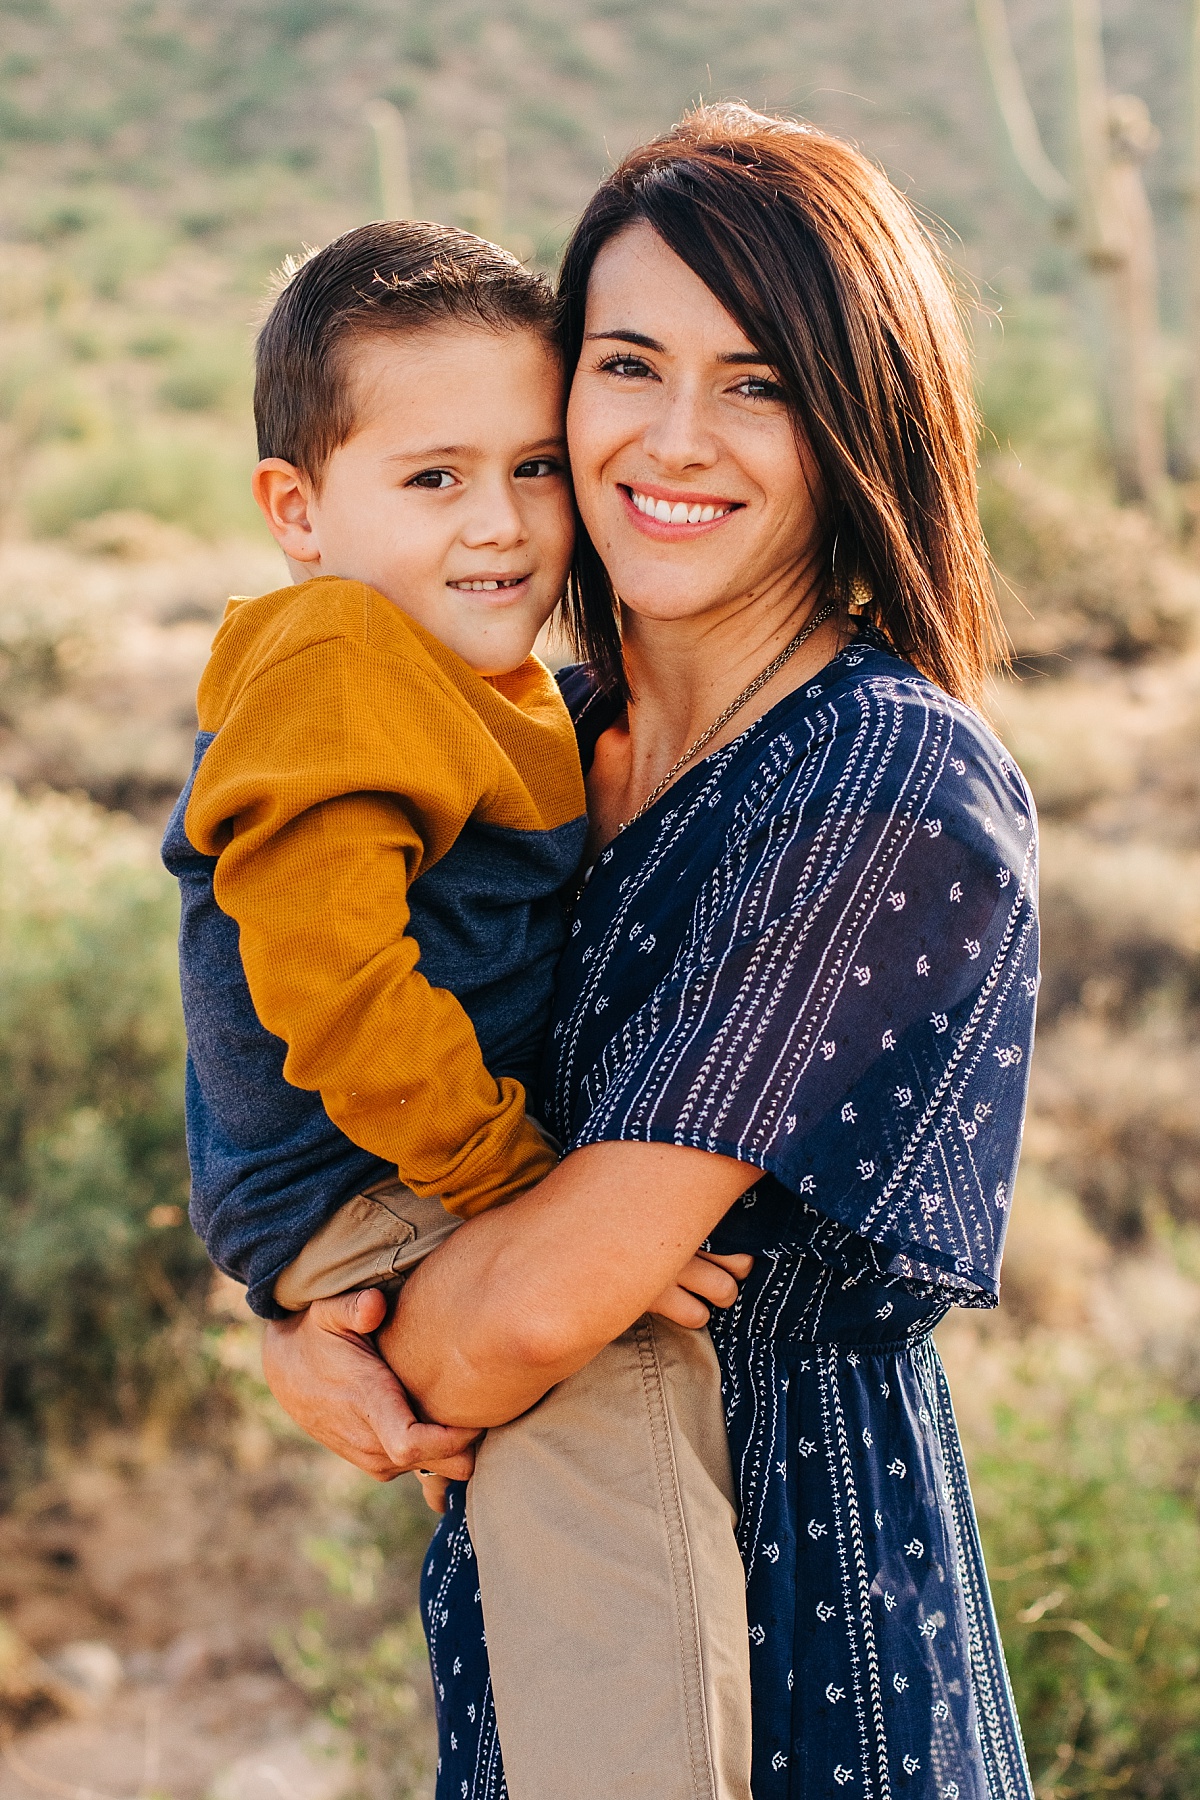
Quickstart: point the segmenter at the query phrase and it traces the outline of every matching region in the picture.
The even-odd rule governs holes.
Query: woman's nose
[[[664,389],[659,403],[643,434],[643,448],[663,470],[713,466],[719,455],[702,396],[684,387]]]

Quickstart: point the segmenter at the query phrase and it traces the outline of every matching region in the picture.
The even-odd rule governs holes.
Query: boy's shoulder
[[[201,682],[201,712],[221,715],[237,695],[269,670],[318,647],[342,645],[410,666],[414,677],[438,681],[438,657],[431,652],[427,636],[394,603],[365,583],[333,576],[322,576],[256,597],[230,599]]]
[[[232,661],[272,663],[318,643],[340,640],[373,646],[384,652],[422,654],[421,635],[399,607],[364,582],[333,576],[319,576],[254,598],[231,598],[212,648]]]

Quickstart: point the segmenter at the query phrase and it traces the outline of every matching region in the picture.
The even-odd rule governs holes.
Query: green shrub
[[[1084,500],[1034,474],[1013,457],[994,457],[985,465],[980,494],[982,516],[989,547],[1003,576],[999,598],[1013,646],[1022,663],[1046,673],[1064,675],[1074,660],[1087,656],[1131,664],[1185,648],[1200,616],[1200,581],[1194,567],[1175,554],[1151,519],[1137,510]]]
[[[121,192],[107,185],[85,192],[66,190],[38,195],[24,221],[23,236],[55,252],[57,260],[102,298],[111,300],[120,296],[128,280],[158,268],[170,250],[172,240],[162,228],[135,210]]]
[[[157,397],[166,405],[179,411],[200,412],[216,409],[241,396],[241,390],[247,386],[245,364],[214,346],[193,348],[176,359],[159,384]],[[249,415],[250,397],[248,391],[245,396],[246,411]]]
[[[0,419],[8,424],[20,444],[27,448],[58,441],[82,441],[94,435],[101,425],[101,413],[95,402],[64,368],[60,346],[47,344],[32,354],[26,346],[22,354],[10,354],[0,365]]]
[[[549,100],[539,98],[526,101],[514,109],[514,121],[519,128],[549,139],[555,144],[571,149],[589,146],[590,139],[588,131],[571,112]]]
[[[119,299],[130,280],[157,269],[167,257],[171,241],[165,232],[148,221],[132,215],[118,214],[83,236],[71,257],[72,267],[102,300]]]
[[[235,448],[184,428],[181,421],[169,435],[132,434],[62,456],[37,482],[27,500],[28,516],[38,536],[63,537],[77,523],[111,512],[140,511],[208,537],[255,527],[258,517],[248,490],[248,470],[252,466],[249,446],[244,457]]]
[[[287,1674],[318,1703],[353,1744],[362,1769],[360,1792],[379,1800],[425,1800],[432,1795],[436,1750],[428,1659],[414,1594],[419,1568],[434,1522],[410,1478],[384,1486],[363,1483],[335,1533],[307,1541],[304,1553],[326,1576],[338,1616],[310,1611],[297,1629],[280,1636],[275,1650]]]
[[[129,353],[140,358],[154,358],[167,356],[179,349],[180,341],[178,330],[172,325],[164,321],[147,321],[128,340]]]
[[[1078,317],[1068,301],[1049,296],[1026,296],[1005,305],[994,318],[981,318],[975,331],[979,399],[985,422],[984,453],[1013,450],[1033,457],[1040,467],[1069,485],[1107,493],[1110,486],[1104,432],[1091,369],[1080,335]]]
[[[47,246],[53,246],[80,235],[99,222],[101,212],[96,201],[90,197],[73,194],[51,194],[40,198],[25,221],[25,233],[31,240]]]
[[[1164,1400],[1127,1373],[1091,1370],[1085,1382],[1043,1362],[1035,1377],[998,1416],[994,1441],[971,1454],[972,1478],[1005,1645],[1039,1800],[1094,1800],[1114,1792],[1133,1800],[1192,1800],[1200,1790],[1200,1530],[1192,1484],[1200,1436],[1194,1415],[1178,1401]]]
[[[198,1351],[209,1275],[204,1254],[186,1226],[187,1178],[182,1111],[184,1046],[175,968],[176,897],[150,834],[80,801],[54,795],[31,802],[0,786],[0,1390],[5,1457],[10,1474],[33,1442],[62,1441],[107,1423],[132,1427],[153,1419],[176,1419],[196,1408],[211,1378]]]

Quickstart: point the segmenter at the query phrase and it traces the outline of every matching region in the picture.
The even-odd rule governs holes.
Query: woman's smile
[[[618,483],[618,489],[625,499],[627,511],[633,511],[635,524],[649,535],[659,539],[672,539],[697,536],[724,522],[743,507],[742,502],[689,491],[666,489],[656,484],[639,482],[630,484]]]

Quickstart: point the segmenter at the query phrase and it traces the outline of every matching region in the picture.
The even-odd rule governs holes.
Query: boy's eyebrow
[[[431,446],[400,450],[390,453],[385,461],[417,461],[426,462],[480,454],[480,445],[453,445]],[[565,434],[559,433],[522,447],[523,453],[527,455],[544,449],[565,447]]]
[[[624,329],[605,332],[585,333],[585,341],[610,341],[630,344],[660,353],[667,353],[664,345],[644,334],[630,330]],[[770,359],[756,350],[726,352],[717,357],[717,361],[726,365],[752,365],[773,366]]]

